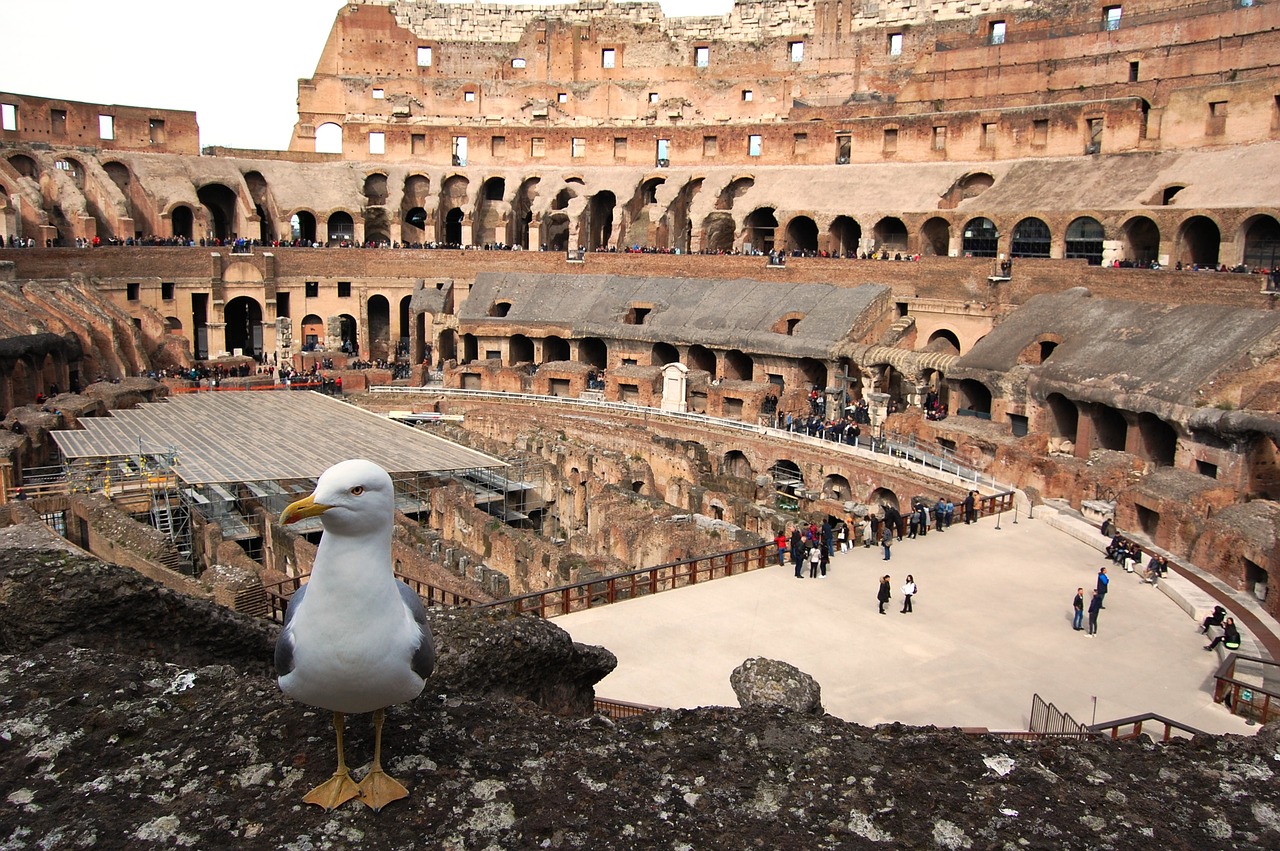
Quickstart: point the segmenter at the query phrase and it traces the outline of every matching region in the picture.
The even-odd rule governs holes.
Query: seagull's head
[[[289,505],[281,515],[281,522],[286,525],[305,518],[320,516],[326,529],[357,534],[366,532],[391,523],[394,513],[394,486],[388,473],[377,464],[363,459],[352,459],[332,466],[321,475],[313,494]]]

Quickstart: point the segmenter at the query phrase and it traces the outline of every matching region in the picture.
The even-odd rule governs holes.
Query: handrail
[[[821,448],[843,447],[856,453],[867,452],[873,455],[886,455],[920,464],[927,469],[936,468],[940,472],[996,490],[1013,490],[1013,486],[1002,483],[979,470],[960,464],[953,452],[943,447],[926,443],[910,435],[906,440],[874,437],[861,438],[856,446],[787,430],[689,412],[666,411],[656,408],[628,403],[537,394],[431,386],[413,387],[380,385],[368,388],[371,393],[401,393],[441,395],[543,405],[553,405],[584,410],[606,410],[647,419],[663,419],[693,423],[777,438],[783,438]]]
[[[1133,740],[1141,737],[1144,722],[1151,721],[1158,722],[1164,726],[1163,736],[1158,740],[1162,743],[1168,743],[1173,737],[1173,730],[1179,730],[1194,736],[1208,734],[1204,732],[1156,713],[1144,713],[1144,714],[1088,725],[1088,731],[1101,735],[1109,732],[1111,740]],[[1130,731],[1121,735],[1120,730],[1125,727],[1133,727]]]
[[[661,707],[597,697],[594,700],[594,708],[597,713],[603,714],[615,720],[632,717],[638,717],[655,712],[661,711]]]
[[[769,566],[774,547],[770,542],[731,551],[690,558],[675,562],[587,580],[508,598],[490,603],[478,604],[477,608],[505,608],[516,614],[533,613],[544,619],[636,598]]]
[[[1271,666],[1280,669],[1280,662],[1253,656],[1248,656],[1231,652],[1215,672],[1214,702],[1226,704],[1233,714],[1265,724],[1273,720],[1280,720],[1280,694],[1265,687],[1266,678],[1265,674],[1260,675],[1261,684],[1244,681],[1236,678],[1236,667],[1239,662],[1256,663],[1264,667]]]

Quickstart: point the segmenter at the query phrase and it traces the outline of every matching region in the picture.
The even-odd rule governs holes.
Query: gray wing
[[[426,612],[420,597],[402,581],[397,584],[402,599],[422,632],[422,638],[412,657],[411,668],[416,674],[424,679],[428,678],[434,669],[435,653],[433,637],[426,620]]]
[[[285,613],[284,623],[276,643],[274,655],[275,668],[278,676],[284,676],[293,670],[293,662],[294,648],[291,620],[300,606],[305,595],[307,586],[303,585],[295,591],[291,597]]]

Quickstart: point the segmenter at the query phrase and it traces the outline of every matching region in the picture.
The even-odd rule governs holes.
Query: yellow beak
[[[307,518],[318,516],[329,510],[331,506],[315,502],[313,494],[292,503],[282,512],[281,523],[285,525]]]

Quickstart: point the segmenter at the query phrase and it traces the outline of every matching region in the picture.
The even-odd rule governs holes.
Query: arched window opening
[[[315,153],[326,153],[341,154],[343,147],[343,136],[342,127],[335,123],[325,123],[317,127],[315,131]]]
[[[1065,236],[1065,259],[1086,259],[1089,265],[1101,265],[1103,253],[1104,229],[1100,222],[1090,217],[1081,217],[1072,221],[1068,226]]]
[[[1184,266],[1190,265],[1194,267],[1216,267],[1219,262],[1219,251],[1221,239],[1219,228],[1212,220],[1204,216],[1193,216],[1184,223],[1180,231],[1179,240],[1181,249],[1180,259]]]
[[[1041,219],[1033,217],[1021,220],[1015,227],[1012,234],[1011,253],[1012,257],[1046,258],[1050,256],[1051,233],[1047,224]]]
[[[963,231],[962,249],[966,257],[996,257],[999,234],[994,222],[984,217],[980,217],[971,220],[965,224]]]
[[[817,253],[818,228],[813,219],[806,216],[796,216],[787,224],[787,242],[786,247],[788,251],[813,254]]]
[[[739,450],[730,450],[724,454],[721,471],[723,475],[744,480],[750,480],[754,475],[754,471],[745,454]]]

